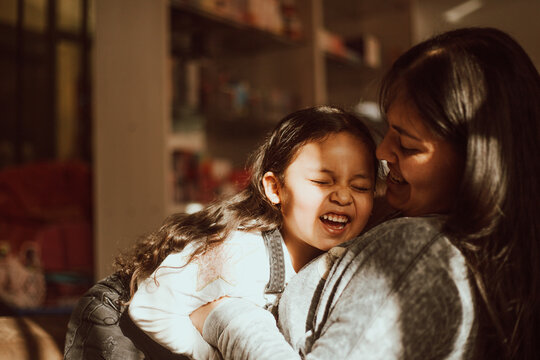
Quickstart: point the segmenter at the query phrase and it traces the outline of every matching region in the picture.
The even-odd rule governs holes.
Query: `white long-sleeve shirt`
[[[140,282],[128,310],[130,316],[134,323],[154,340],[174,353],[183,354],[196,359],[209,359],[220,358],[219,353],[205,341],[190,320],[189,315],[196,309],[223,296],[244,298],[262,307],[275,302],[275,295],[265,294],[265,289],[270,277],[269,255],[261,233],[235,231],[226,240],[214,248],[188,262],[195,248],[191,243],[181,252],[168,255],[152,275]],[[285,283],[295,274],[286,246],[281,238],[284,259]]]

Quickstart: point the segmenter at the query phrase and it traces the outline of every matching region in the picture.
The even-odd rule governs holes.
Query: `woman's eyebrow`
[[[392,128],[396,130],[399,134],[409,137],[417,141],[421,141],[421,139],[416,136],[412,135],[411,133],[400,127],[396,125],[391,125]]]

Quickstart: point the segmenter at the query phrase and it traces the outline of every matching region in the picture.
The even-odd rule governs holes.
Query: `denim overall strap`
[[[262,235],[269,254],[270,270],[270,278],[265,288],[265,294],[278,294],[282,293],[285,287],[285,267],[281,232],[277,229],[269,231],[263,232]]]

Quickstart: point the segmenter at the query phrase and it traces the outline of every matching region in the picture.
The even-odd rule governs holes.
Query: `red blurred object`
[[[24,165],[19,167],[6,168],[0,171],[0,239],[8,242],[13,252],[18,252],[22,244],[27,241],[35,241],[40,249],[40,262],[45,272],[56,271],[74,271],[89,275],[93,274],[93,254],[91,216],[91,174],[88,164],[77,162],[50,162]]]

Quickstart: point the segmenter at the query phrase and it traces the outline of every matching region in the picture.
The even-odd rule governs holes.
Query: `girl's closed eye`
[[[359,192],[365,192],[372,191],[372,187],[367,185],[351,185],[352,189]]]
[[[318,179],[311,179],[310,181],[315,184],[322,185],[328,185],[332,182],[330,180]]]

